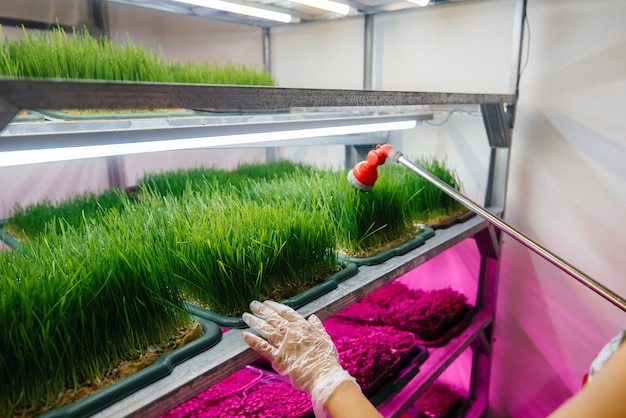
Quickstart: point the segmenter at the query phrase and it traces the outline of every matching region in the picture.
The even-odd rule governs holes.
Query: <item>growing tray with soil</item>
[[[244,198],[233,192],[219,192],[190,191],[179,198],[169,196],[145,195],[140,203],[133,206],[139,214],[136,221],[144,224],[146,228],[162,229],[165,236],[163,240],[146,244],[155,247],[167,266],[168,274],[173,277],[186,300],[194,305],[228,317],[239,316],[248,309],[251,300],[286,300],[327,281],[322,287],[332,288],[338,279],[326,280],[341,270],[354,274],[355,270],[340,265],[335,254],[336,232],[323,210],[305,211],[295,200],[276,204],[261,204]]]
[[[18,113],[12,120],[13,123],[26,122],[39,122],[44,121],[44,115],[38,112],[25,109],[21,109]]]
[[[381,181],[371,192],[365,193],[358,191],[347,181],[346,172],[331,170],[317,170],[312,172],[299,172],[271,182],[259,180],[241,191],[248,199],[267,204],[272,202],[293,200],[301,202],[304,210],[321,209],[327,212],[331,223],[337,227],[337,251],[340,256],[358,264],[365,264],[382,261],[421,245],[427,239],[434,235],[434,231],[415,222],[408,203],[415,194],[414,190],[392,181]],[[384,252],[388,252],[377,259],[374,257]]]
[[[165,266],[149,246],[137,245],[135,240],[149,242],[161,238],[141,225],[122,225],[111,220],[106,229],[94,224],[81,231],[68,227],[62,233],[47,235],[21,246],[20,251],[0,252],[0,315],[4,322],[0,330],[0,375],[12,377],[0,380],[0,416],[32,416],[60,406],[68,400],[74,401],[88,386],[95,387],[119,372],[120,364],[146,357],[149,353],[172,346],[172,338],[190,327],[194,320],[187,310],[174,282],[165,273]],[[191,346],[195,350],[205,349],[221,339],[220,328],[213,324],[211,337]],[[187,355],[174,354],[175,358],[183,359]],[[154,377],[152,371],[143,373]],[[145,259],[156,260],[148,264]]]
[[[419,366],[428,356],[427,348],[418,343],[417,337],[412,333],[405,331],[401,331],[389,326],[362,325],[336,317],[332,317],[322,322],[325,328],[336,347],[339,355],[339,361],[343,368],[354,377],[365,395],[380,403],[397,389],[396,380],[407,373],[413,376],[418,372]],[[265,370],[272,370],[270,362],[264,357],[262,357],[253,364]]]
[[[105,213],[113,210],[122,211],[130,202],[130,197],[124,192],[115,188],[99,192],[89,191],[74,194],[66,198],[55,202],[49,199],[44,199],[38,202],[27,205],[15,204],[10,217],[0,222],[3,233],[7,234],[6,242],[14,249],[19,243],[34,240],[40,235],[61,227],[83,228],[87,224],[93,222],[99,222]],[[7,242],[9,238],[12,242]]]
[[[154,346],[139,354],[137,358],[123,361],[103,377],[82,385],[78,391],[72,390],[65,393],[57,404],[58,406],[39,416],[41,418],[79,418],[90,416],[141,389],[169,375],[175,367],[196,355],[216,345],[221,339],[221,332],[218,325],[196,316],[190,325],[171,338],[166,346]]]
[[[424,393],[420,396],[414,404],[414,406],[418,413],[418,418],[451,418],[457,415],[464,401],[460,393],[450,385],[436,381],[428,387]]]
[[[389,326],[358,325],[333,316],[323,322],[324,326],[337,348],[340,364],[356,379],[365,395],[371,397],[401,374],[403,368],[410,364],[415,365],[421,364],[428,356],[426,348],[420,344],[413,333],[398,330]]]
[[[467,297],[461,293],[449,287],[427,291],[416,289],[410,289],[399,281],[394,281],[372,293],[338,313],[338,317],[358,323],[363,323],[377,325],[388,325],[396,328],[414,333],[418,336],[420,343],[428,347],[444,345],[451,338],[459,333],[473,316],[474,310],[467,302]]]
[[[275,373],[252,366],[246,366],[206,390],[195,397],[185,402],[161,416],[161,418],[221,417],[229,416],[267,418],[298,418],[313,417],[311,397],[307,393],[294,389],[285,378]]]
[[[137,119],[163,118],[201,116],[207,115],[209,113],[190,109],[178,109],[173,108],[169,109],[64,109],[60,110],[40,109],[37,111],[47,120],[75,121],[80,120],[114,120]]]
[[[291,307],[294,309],[298,309],[321,296],[337,288],[340,283],[350,278],[358,273],[358,265],[344,262],[338,265],[339,271],[328,276],[320,283],[298,292],[293,296],[283,299],[279,299],[279,302]],[[195,301],[190,298],[191,301],[187,302],[187,308],[193,314],[199,317],[207,319],[226,329],[235,328],[247,328],[248,326],[243,320],[241,314],[221,314],[212,310],[201,302]]]
[[[134,43],[128,34],[124,39],[103,36],[93,37],[86,28],[66,31],[61,27],[55,27],[50,31],[28,31],[24,29],[16,38],[6,37],[0,42],[0,75],[7,77],[102,80],[212,84],[251,85],[275,85],[273,77],[268,73],[251,65],[229,63],[222,65],[215,65],[206,63],[167,61],[159,51],[155,51],[146,45]]]

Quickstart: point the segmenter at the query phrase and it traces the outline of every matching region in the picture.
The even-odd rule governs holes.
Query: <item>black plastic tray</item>
[[[466,304],[459,309],[452,317],[444,319],[429,339],[420,338],[419,343],[427,347],[439,347],[445,345],[452,338],[460,333],[464,329],[465,329],[475,313],[475,309],[473,306]]]
[[[382,251],[374,256],[366,257],[346,256],[342,256],[343,259],[358,265],[375,265],[380,264],[395,256],[400,256],[420,246],[425,244],[426,240],[433,237],[435,234],[435,230],[431,227],[422,225],[419,234],[410,240],[395,247]]]
[[[371,386],[362,390],[374,406],[378,406],[391,395],[401,389],[417,374],[422,363],[427,359],[429,354],[426,347],[416,343],[407,353],[403,354],[398,362],[383,375],[378,378]]]
[[[206,112],[195,110],[186,109],[166,111],[151,111],[147,110],[144,112],[106,112],[86,114],[73,113],[57,110],[42,109],[37,111],[47,119],[68,121],[87,120],[118,120],[139,119],[164,118],[198,116],[206,115]]]
[[[12,235],[5,230],[4,227],[8,222],[8,219],[0,220],[0,241],[4,242],[10,249],[19,250],[21,245],[19,241]]]

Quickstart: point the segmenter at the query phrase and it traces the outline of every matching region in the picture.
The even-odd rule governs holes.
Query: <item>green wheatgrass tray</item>
[[[341,263],[341,270],[331,275],[322,282],[292,297],[280,300],[280,302],[294,309],[298,309],[321,296],[337,288],[339,283],[341,283],[352,277],[358,273],[358,265],[345,261]],[[228,316],[215,312],[192,303],[186,303],[188,311],[195,316],[209,320],[225,328],[235,328],[242,329],[248,327],[243,320],[241,316]]]
[[[74,113],[58,110],[37,110],[40,114],[49,119],[57,119],[66,121],[87,120],[104,120],[102,119],[115,120],[157,118],[186,117],[193,116],[201,116],[209,114],[203,111],[188,109],[172,110],[159,111],[139,110],[130,112],[126,111],[103,111],[95,113]]]
[[[186,361],[192,357],[216,345],[222,339],[222,334],[218,325],[200,317],[194,318],[202,327],[204,334],[198,338],[161,356],[151,365],[111,385],[101,389],[86,397],[74,403],[52,409],[43,414],[39,415],[39,418],[80,418],[93,415],[99,411],[117,402],[135,392],[169,375],[176,366]]]
[[[431,226],[420,225],[420,233],[410,240],[397,246],[385,250],[373,256],[367,257],[345,256],[340,256],[346,261],[359,265],[368,265],[368,266],[380,264],[395,256],[400,256],[420,246],[425,244],[426,240],[433,237],[435,235],[435,231]]]

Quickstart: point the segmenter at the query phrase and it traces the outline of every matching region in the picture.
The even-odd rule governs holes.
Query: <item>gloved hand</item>
[[[247,332],[243,332],[243,339],[251,348],[269,358],[274,369],[282,375],[288,376],[293,387],[311,394],[315,414],[317,418],[325,416],[324,405],[337,386],[344,381],[351,381],[358,386],[356,381],[339,363],[336,347],[317,316],[311,315],[307,320],[290,307],[273,301],[258,302],[254,301],[249,304],[254,315],[243,313],[243,319],[248,326],[260,334],[262,338]]]

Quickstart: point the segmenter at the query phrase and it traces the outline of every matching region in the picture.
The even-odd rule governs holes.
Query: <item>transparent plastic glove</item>
[[[315,417],[326,417],[324,405],[337,386],[344,381],[351,381],[358,386],[356,381],[339,363],[336,347],[317,316],[311,315],[307,320],[290,307],[273,301],[258,302],[254,300],[249,306],[254,315],[243,313],[243,321],[264,338],[261,338],[248,332],[243,332],[243,339],[253,349],[269,358],[274,369],[279,373],[288,377],[294,387],[311,394]]]

